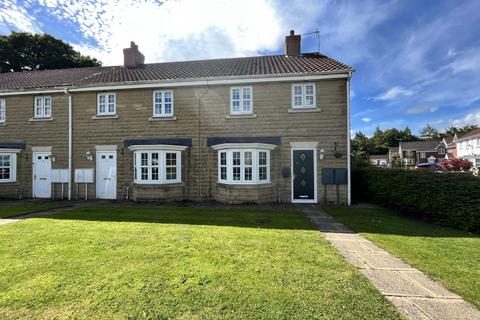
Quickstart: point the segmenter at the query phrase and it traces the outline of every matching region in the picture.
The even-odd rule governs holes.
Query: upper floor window
[[[134,152],[134,182],[141,184],[157,184],[176,183],[181,182],[181,151],[161,150],[138,150]]]
[[[174,111],[173,96],[173,91],[154,91],[153,96],[153,117],[169,117],[173,116]]]
[[[16,154],[12,153],[0,153],[0,182],[12,182],[16,181]]]
[[[115,93],[99,93],[97,97],[98,98],[97,103],[97,114],[100,115],[115,115],[116,113],[116,98]]]
[[[52,115],[52,104],[51,97],[47,96],[42,96],[38,97],[35,97],[35,104],[34,117],[37,118],[50,118]]]
[[[438,150],[438,154],[442,155],[445,154],[445,149],[443,148],[439,148]]]
[[[231,90],[231,115],[240,114],[251,114],[253,109],[252,96],[252,87],[232,87]]]
[[[315,92],[315,83],[307,83],[303,84],[292,84],[292,108],[314,108],[316,103]]]
[[[270,182],[270,151],[261,149],[223,149],[218,151],[218,180],[220,183],[233,184],[258,184]]]
[[[420,152],[420,158],[426,158],[426,153],[424,152]]]
[[[6,103],[5,99],[0,99],[0,123],[4,123],[6,120]]]

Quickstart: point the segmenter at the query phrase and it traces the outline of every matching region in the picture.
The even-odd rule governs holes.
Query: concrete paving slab
[[[358,251],[355,251],[358,256],[369,265],[372,269],[384,269],[407,270],[414,270],[413,268],[398,258],[393,256],[388,253],[384,251],[375,251],[375,252],[358,249]]]
[[[350,263],[359,269],[386,298],[390,300],[405,317],[412,320],[455,319],[480,320],[480,311],[466,302],[462,298],[446,289],[438,283],[430,279],[426,275],[362,237],[336,222],[319,208],[314,210],[310,208],[305,211],[311,220],[324,236],[344,257]]]
[[[438,298],[453,299],[461,299],[461,297],[451,292],[436,282],[432,280],[424,274],[417,270],[412,271],[401,271],[400,273],[405,277],[410,280],[415,282],[428,290],[433,293],[434,296]]]
[[[392,302],[397,309],[409,319],[414,320],[431,320],[424,312],[413,304],[412,303],[408,301],[408,299],[403,297],[399,297],[387,296],[387,299]]]
[[[430,297],[434,295],[431,292],[414,282],[402,276],[399,271],[383,270],[363,269],[359,271],[361,271],[379,290],[382,294],[390,296],[400,296],[409,297],[413,296],[420,297]]]
[[[458,299],[436,299],[414,298],[407,299],[412,303],[418,308],[429,315],[432,315],[432,319],[441,320],[480,320],[480,312],[472,306],[462,300]]]

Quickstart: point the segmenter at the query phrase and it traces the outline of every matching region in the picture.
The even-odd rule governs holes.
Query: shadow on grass
[[[468,232],[423,221],[382,208],[327,208],[326,212],[338,221],[354,231],[358,233],[385,234],[403,236],[428,237],[444,237],[467,238],[479,238],[479,236]]]
[[[79,220],[97,222],[145,223],[172,224],[243,227],[269,229],[310,230],[315,230],[315,228],[308,219],[303,212],[296,210],[253,208],[229,208],[221,207],[203,208],[181,207],[155,207],[124,205],[120,206],[116,205],[97,206],[93,205],[42,217],[37,217],[44,219],[69,220]]]

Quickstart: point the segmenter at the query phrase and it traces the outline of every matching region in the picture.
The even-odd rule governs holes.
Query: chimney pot
[[[285,54],[288,58],[290,56],[297,57],[301,55],[301,35],[295,35],[294,30],[290,30],[290,35],[286,36],[285,41]]]
[[[144,56],[138,49],[138,45],[136,45],[134,41],[130,41],[130,48],[127,48],[123,49],[124,59],[124,66],[133,68],[138,66],[139,65],[143,65],[145,57]]]

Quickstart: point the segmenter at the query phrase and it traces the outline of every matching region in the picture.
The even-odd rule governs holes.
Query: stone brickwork
[[[282,170],[291,167],[291,142],[318,142],[317,157],[317,197],[319,202],[324,202],[324,190],[321,184],[321,168],[330,167],[346,168],[347,164],[347,100],[346,79],[316,80],[316,111],[292,112],[291,87],[293,82],[260,83],[248,84],[253,89],[253,116],[242,117],[230,116],[230,85],[222,85],[195,87],[189,86],[170,88],[174,93],[174,119],[152,119],[153,89],[116,90],[117,117],[104,118],[96,117],[97,91],[72,93],[73,111],[73,168],[96,168],[96,146],[117,146],[117,199],[126,199],[128,190],[130,198],[137,201],[178,199],[195,201],[216,200],[228,203],[280,201],[291,202],[291,177],[283,177]],[[55,160],[51,168],[68,168],[68,95],[55,93],[52,97],[52,121],[29,121],[33,116],[33,95],[5,96],[7,108],[7,122],[0,127],[0,141],[24,141],[27,148],[18,154],[17,187],[23,198],[30,198],[32,194],[32,147],[51,146]],[[217,152],[207,146],[207,138],[223,136],[281,136],[281,144],[271,152],[271,183],[268,187],[260,186],[256,188],[224,187],[217,184]],[[140,138],[187,138],[192,140],[192,146],[182,152],[182,188],[138,188],[133,185],[133,152],[124,147],[124,140]],[[85,187],[72,185],[72,199],[85,199]],[[16,198],[11,186],[0,183],[0,195]],[[336,202],[336,190],[331,185],[327,190],[326,202]],[[347,186],[340,186],[340,203],[347,203]],[[88,187],[88,199],[96,198],[96,185],[91,183]],[[319,149],[325,150],[325,159],[319,160]],[[55,189],[55,198],[61,197],[59,184]],[[87,151],[93,156],[93,160],[88,160]],[[340,158],[333,157],[335,152],[340,153]]]

